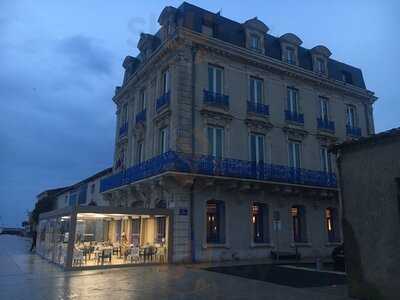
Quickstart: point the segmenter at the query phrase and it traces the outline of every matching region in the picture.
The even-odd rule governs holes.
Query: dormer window
[[[212,27],[211,26],[203,25],[202,26],[202,32],[208,36],[212,37],[214,36],[214,32]]]
[[[351,73],[350,73],[346,71],[342,71],[342,78],[341,78],[343,82],[345,82],[351,84],[353,83],[352,78],[352,77]]]
[[[316,61],[316,67],[315,69],[317,73],[325,74],[326,73],[326,69],[325,65],[326,63],[324,59],[322,58],[316,58],[315,63]]]
[[[286,62],[290,64],[296,64],[296,58],[295,51],[293,47],[286,47]]]
[[[251,36],[251,40],[250,44],[252,49],[258,51],[262,50],[261,49],[261,40],[259,35],[252,34]]]

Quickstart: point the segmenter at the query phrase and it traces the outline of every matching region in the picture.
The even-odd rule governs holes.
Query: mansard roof
[[[202,32],[202,26],[205,18],[211,14],[214,16],[214,37],[223,41],[242,47],[246,47],[245,34],[245,25],[224,17],[217,13],[213,13],[184,1],[178,9],[178,17],[182,25],[187,28],[197,32]],[[332,79],[343,81],[343,72],[351,73],[352,85],[365,89],[366,88],[361,70],[358,68],[336,61],[328,57],[328,76]],[[265,55],[278,60],[282,60],[280,38],[266,33],[265,36]],[[299,46],[298,51],[299,66],[303,68],[311,71],[313,70],[312,61],[312,53],[310,49]],[[330,53],[329,49],[323,46],[317,46],[312,49],[318,51],[322,51],[325,55]]]

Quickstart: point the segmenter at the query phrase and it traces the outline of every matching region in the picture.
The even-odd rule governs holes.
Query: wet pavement
[[[332,300],[347,299],[345,286],[331,287],[305,288],[301,289],[255,280],[212,272],[196,268],[179,265],[149,266],[140,266],[118,269],[66,272],[57,266],[33,254],[29,254],[30,240],[19,237],[4,235],[0,235],[0,299],[8,300],[27,299],[33,300],[62,299],[206,299],[277,299],[318,300],[323,299]]]

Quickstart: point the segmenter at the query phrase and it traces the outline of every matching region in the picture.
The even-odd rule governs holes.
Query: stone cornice
[[[328,88],[337,90],[355,97],[363,99],[365,101],[374,102],[377,98],[372,91],[347,84],[338,80],[333,79],[322,76],[314,72],[295,65],[290,65],[280,60],[269,57],[230,43],[195,32],[186,28],[180,27],[177,33],[185,40],[190,40],[202,47],[207,48],[207,49],[233,58],[240,59],[252,64],[291,76],[310,81]]]

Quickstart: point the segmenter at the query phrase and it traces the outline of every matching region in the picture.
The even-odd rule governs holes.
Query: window
[[[146,108],[146,101],[147,103],[146,95],[146,91],[144,88],[143,91],[142,89],[140,93],[139,104],[139,110],[140,112],[145,110]]]
[[[220,201],[211,200],[207,202],[206,212],[207,224],[207,235],[206,237],[207,243],[225,243],[225,207],[224,202]]]
[[[338,212],[337,208],[328,208],[326,209],[325,210],[325,217],[326,225],[328,236],[328,241],[332,243],[336,242],[340,242],[340,237],[338,227]]]
[[[287,91],[287,103],[288,109],[291,113],[296,114],[299,112],[298,97],[298,90],[294,88],[288,88]]]
[[[140,243],[141,222],[141,219],[139,218],[134,218],[136,219],[132,219],[132,243],[135,247],[139,247]]]
[[[250,77],[250,101],[256,103],[262,103],[263,95],[263,81],[264,80],[253,77]]]
[[[91,184],[91,193],[92,195],[95,191],[95,183]]]
[[[162,244],[164,244],[166,241],[166,218],[164,217],[157,217],[156,220],[156,242]]]
[[[326,73],[325,62],[325,60],[321,58],[316,58],[315,63],[316,61],[316,72],[324,74]]]
[[[162,75],[162,93],[165,94],[169,92],[170,90],[170,74],[169,70],[166,70]]]
[[[254,202],[252,206],[252,215],[253,237],[253,242],[256,243],[268,243],[269,241],[269,225],[268,208],[266,204],[262,203]]]
[[[163,127],[165,128],[161,128],[159,132],[159,153],[162,154],[168,151],[169,146],[168,139],[168,127]]]
[[[137,154],[136,159],[137,163],[140,163],[144,161],[144,151],[143,147],[144,145],[143,141],[141,141],[137,143],[137,152],[136,152]]]
[[[324,146],[320,148],[321,163],[321,167],[322,171],[330,173],[331,172],[332,172],[331,156],[329,152],[327,147]]]
[[[356,127],[356,107],[353,105],[347,105],[347,111],[346,109],[347,115],[347,124],[348,126],[353,128]]]
[[[327,98],[323,97],[319,97],[320,103],[320,116],[323,121],[328,121],[329,119],[329,111],[328,113],[329,102]]]
[[[288,145],[289,149],[289,166],[293,168],[300,168],[301,166],[301,142],[295,141],[289,141]]]
[[[261,41],[260,36],[256,35],[252,34],[254,35],[251,35],[250,40],[250,45],[253,50],[260,50],[261,48]]]
[[[295,50],[291,47],[286,47],[286,62],[288,62],[290,64],[294,64],[296,63],[295,56]]]
[[[208,87],[210,92],[222,94],[223,92],[223,69],[219,67],[213,66],[209,66],[208,69]]]
[[[252,133],[250,135],[250,158],[252,162],[264,162],[265,160],[265,136],[260,134]]]
[[[344,82],[352,84],[353,82],[351,73],[350,73],[346,71],[342,71],[342,76],[341,78],[343,82],[344,80]]]
[[[202,32],[207,35],[211,37],[213,37],[214,33],[214,31],[212,27],[207,25],[202,25]]]
[[[291,209],[292,220],[293,232],[293,241],[296,242],[307,242],[306,220],[305,210],[304,206],[293,206]]]
[[[224,145],[223,147],[224,141],[224,129],[221,127],[208,127],[207,129],[208,141],[208,154],[213,156],[217,158],[222,158],[223,156],[223,151]]]

